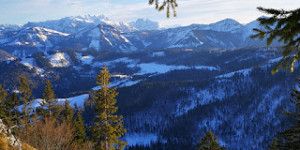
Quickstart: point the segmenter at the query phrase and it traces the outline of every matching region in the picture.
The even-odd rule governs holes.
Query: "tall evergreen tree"
[[[220,146],[220,145],[217,141],[218,138],[215,136],[214,135],[211,131],[210,129],[205,135],[204,138],[200,138],[200,143],[201,144],[197,145],[196,150],[225,150],[225,147]]]
[[[115,106],[116,102],[115,98],[117,95],[116,88],[109,88],[110,84],[109,79],[110,79],[110,75],[106,67],[104,66],[97,77],[97,83],[100,87],[100,89],[96,91],[96,96],[95,100],[96,106],[95,111],[96,117],[94,121],[94,125],[92,128],[93,135],[91,136],[96,143],[96,149],[107,150],[119,149],[123,149],[127,143],[118,139],[123,136],[127,130],[123,128],[123,117],[115,114],[118,108]]]
[[[295,105],[296,109],[296,111],[295,112],[291,112],[285,111],[285,114],[291,116],[295,118],[296,124],[295,124],[289,128],[282,132],[279,132],[279,136],[282,138],[277,139],[279,140],[273,141],[273,142],[270,148],[274,147],[274,143],[275,141],[276,142],[278,149],[280,149],[299,150],[300,146],[300,90],[299,90],[296,88],[294,88],[292,94],[291,92],[292,99],[289,101]],[[298,87],[300,87],[300,79],[298,79]]]
[[[259,7],[256,9],[273,16],[268,18],[263,17],[258,19],[259,23],[265,28],[263,29],[252,29],[257,32],[257,34],[252,36],[252,38],[257,38],[262,39],[266,37],[267,37],[267,43],[268,47],[273,41],[273,40],[278,39],[279,42],[282,42],[286,45],[282,48],[284,48],[284,52],[282,53],[283,57],[276,67],[272,70],[273,74],[277,72],[279,72],[278,71],[282,65],[285,70],[287,69],[289,64],[290,73],[294,71],[294,66],[295,62],[299,59],[300,51],[300,36],[299,38],[300,30],[300,23],[299,25],[300,19],[300,8],[293,10],[274,9],[270,9]]]
[[[21,77],[20,79],[20,83],[18,89],[20,93],[20,101],[21,101],[23,106],[22,109],[22,115],[21,124],[25,126],[27,126],[30,122],[30,114],[32,113],[32,109],[31,106],[33,102],[32,91],[29,84],[28,83],[26,78],[25,77]]]
[[[79,112],[81,111],[77,111],[76,116],[75,114],[75,119],[73,121],[74,131],[75,129],[74,133],[75,131],[75,139],[79,145],[83,144],[86,140],[86,135],[85,128],[81,113]]]
[[[52,88],[54,88],[49,80],[46,81],[46,86],[45,86],[43,95],[42,96],[43,101],[41,103],[42,108],[43,106],[42,113],[42,117],[45,118],[52,118],[57,119],[59,116],[61,109],[60,105],[58,105],[58,101],[55,97],[55,94]]]
[[[20,105],[19,100],[15,92],[13,92],[7,99],[5,103],[6,109],[7,115],[6,113],[7,119],[7,124],[8,126],[12,126],[18,124],[19,118],[19,112],[16,107]]]
[[[72,123],[73,117],[74,116],[74,112],[71,106],[70,105],[69,101],[67,100],[66,100],[63,106],[61,113],[61,120],[64,120],[69,123]]]
[[[5,103],[8,95],[6,89],[5,91],[4,85],[3,87],[0,83],[0,119],[2,119],[6,118],[6,110]]]

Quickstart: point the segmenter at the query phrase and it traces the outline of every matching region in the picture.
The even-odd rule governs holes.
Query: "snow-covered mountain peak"
[[[134,27],[140,30],[157,30],[161,28],[162,26],[157,22],[152,21],[148,19],[138,19],[134,22],[130,22],[129,24]]]
[[[93,15],[79,15],[81,16],[78,16],[66,17],[61,20],[70,20],[74,22],[82,22],[94,24],[106,24],[104,23],[111,21],[108,18],[103,15],[97,15],[99,16]]]
[[[96,16],[88,15],[83,15],[79,16],[67,17],[60,19],[41,22],[29,22],[24,26],[29,27],[35,27],[37,26],[55,30],[58,31],[66,33],[74,34],[79,32],[85,29],[86,28],[90,28],[95,26],[99,24],[108,25],[110,25],[114,27],[123,32],[135,31],[136,29],[123,22],[119,22],[110,20],[106,17],[103,15]]]
[[[242,27],[244,25],[242,25],[238,22],[232,19],[226,18],[228,19],[225,19],[215,23],[209,25],[211,30],[219,31],[224,32],[231,32],[236,30]]]

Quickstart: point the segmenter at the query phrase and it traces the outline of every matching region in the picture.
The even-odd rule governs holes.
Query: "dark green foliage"
[[[19,122],[19,118],[20,114],[18,110],[17,111],[17,106],[19,106],[20,105],[19,100],[15,92],[13,92],[7,99],[6,103],[5,101],[6,109],[7,115],[6,113],[7,119],[5,120],[7,123],[6,125],[10,126],[17,125]]]
[[[173,16],[176,17],[176,13],[175,8],[179,6],[178,5],[176,1],[177,0],[163,0],[162,2],[159,0],[149,0],[149,3],[150,5],[155,4],[155,8],[159,11],[161,11],[165,9],[166,7],[167,11],[166,9],[166,15],[168,19],[170,16],[170,9],[174,10],[173,11]]]
[[[273,142],[271,146],[272,147],[274,147],[275,144],[280,149],[299,150],[300,146],[300,91],[296,88],[294,88],[292,93],[291,94],[291,95],[293,99],[290,100],[292,104],[294,104],[296,111],[294,112],[290,112],[286,111],[284,112],[286,115],[294,117],[296,124],[294,124],[289,128],[284,131],[279,133],[280,139]],[[298,81],[298,88],[300,85],[300,78]]]
[[[16,60],[9,63],[5,62],[0,62],[0,83],[2,83],[8,89],[15,89],[17,84],[18,86],[20,82],[20,77],[26,77],[27,79],[31,78],[35,83],[40,83],[41,81],[41,80],[40,76],[32,76],[34,73],[34,71],[29,69],[25,66],[18,62],[20,60]],[[35,85],[36,86],[38,84],[35,84]]]
[[[279,143],[280,141],[276,138],[274,138],[273,141],[268,150],[279,150]]]
[[[52,68],[51,64],[50,64],[45,55],[43,52],[38,52],[40,53],[35,53],[33,56],[33,57],[35,60],[38,66],[45,69],[49,69]]]
[[[1,118],[6,118],[6,113],[5,102],[7,101],[7,97],[8,95],[6,89],[5,91],[5,87],[0,84],[0,118],[3,119]]]
[[[269,18],[259,18],[258,20],[260,23],[264,28],[263,30],[257,29],[252,29],[257,32],[257,34],[252,36],[252,38],[257,38],[262,39],[266,37],[267,37],[267,43],[268,47],[273,41],[273,40],[278,39],[279,42],[283,42],[285,44],[284,48],[284,52],[282,54],[283,58],[281,60],[278,64],[272,71],[273,74],[277,72],[280,68],[282,65],[285,70],[289,67],[290,73],[294,71],[294,67],[295,62],[299,59],[300,49],[300,39],[299,35],[300,31],[300,23],[299,25],[300,17],[300,8],[295,10],[289,10],[270,9],[259,7],[256,9],[273,16]]]
[[[71,106],[70,105],[69,101],[67,99],[64,104],[62,109],[61,114],[60,116],[62,121],[65,121],[69,123],[72,123],[74,112]]]
[[[85,128],[81,113],[79,112],[81,111],[77,111],[77,112],[73,121],[73,125],[75,132],[74,130],[75,134],[75,139],[79,145],[84,143],[86,141],[86,137]]]
[[[93,133],[92,137],[96,144],[96,149],[112,150],[115,149],[122,149],[128,144],[125,142],[118,139],[123,136],[127,130],[123,128],[123,117],[115,114],[117,111],[118,107],[115,106],[116,102],[115,97],[119,94],[116,92],[116,88],[109,88],[110,84],[109,79],[110,79],[110,75],[105,66],[103,68],[97,77],[97,83],[100,87],[100,89],[96,91],[95,104],[96,102],[95,111],[96,117],[94,120],[94,124],[91,128]]]
[[[32,113],[32,109],[31,106],[34,98],[32,96],[32,91],[29,84],[28,83],[26,78],[25,77],[21,77],[20,79],[20,83],[18,88],[20,93],[20,101],[21,101],[23,105],[22,110],[22,115],[21,124],[25,126],[29,125],[31,120],[30,115]]]
[[[53,87],[50,81],[51,80],[47,80],[46,82],[46,86],[45,86],[43,95],[42,96],[43,101],[41,102],[42,110],[42,114],[41,114],[43,118],[58,118],[61,110],[61,107],[57,104],[58,102],[56,98],[55,99],[55,94],[52,88]]]
[[[214,135],[211,131],[210,129],[204,136],[204,138],[200,138],[200,143],[196,148],[196,150],[225,150],[225,147],[220,146],[220,145],[217,141],[218,138],[214,136]]]

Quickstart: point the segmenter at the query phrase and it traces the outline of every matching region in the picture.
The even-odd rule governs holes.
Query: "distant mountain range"
[[[260,28],[259,23],[256,21],[243,25],[232,19],[227,19],[214,23],[206,25],[200,24],[194,24],[187,26],[171,28],[167,29],[162,27],[159,23],[151,21],[147,19],[139,19],[134,22],[128,23],[112,21],[104,16],[95,16],[85,15],[87,16],[68,17],[57,20],[41,22],[29,22],[24,25],[0,25],[0,48],[18,57],[22,57],[39,51],[60,50],[70,49],[81,50],[95,49],[93,50],[130,51],[152,50],[161,49],[180,49],[235,48],[258,46],[266,46],[265,41],[249,39],[254,33],[252,28]],[[274,43],[274,47],[280,45],[279,43]]]

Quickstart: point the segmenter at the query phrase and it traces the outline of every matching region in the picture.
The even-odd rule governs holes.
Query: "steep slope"
[[[34,52],[42,51],[46,51],[50,49],[59,49],[62,41],[70,35],[65,33],[64,33],[53,30],[40,27],[36,27],[30,28],[31,27],[27,27],[16,31],[10,31],[5,33],[4,35],[0,36],[0,47],[4,49],[14,55],[18,57],[26,56],[23,54],[30,54]]]
[[[134,43],[138,48],[145,49],[169,49],[180,48],[184,49],[185,48],[190,49],[213,48],[234,48],[241,47],[241,39],[237,33],[220,32],[211,30],[199,30],[194,28],[194,26],[190,26],[186,27],[182,27],[169,29],[158,31],[154,31],[134,32],[127,34],[124,36]]]
[[[7,61],[15,60],[17,58],[13,56],[5,51],[0,49],[0,62]]]
[[[104,50],[125,51],[133,51],[137,50],[135,46],[125,37],[123,36],[121,32],[112,26],[108,25],[99,25],[92,28],[87,28],[75,35],[70,39],[69,43],[75,43],[80,47],[74,47],[77,49],[87,49]],[[72,45],[70,45],[73,49]]]
[[[222,20],[218,22],[210,24],[209,27],[210,27],[209,30],[211,30],[223,32],[234,32],[243,26],[244,25],[242,25],[236,21],[232,19],[225,19],[223,20]]]

